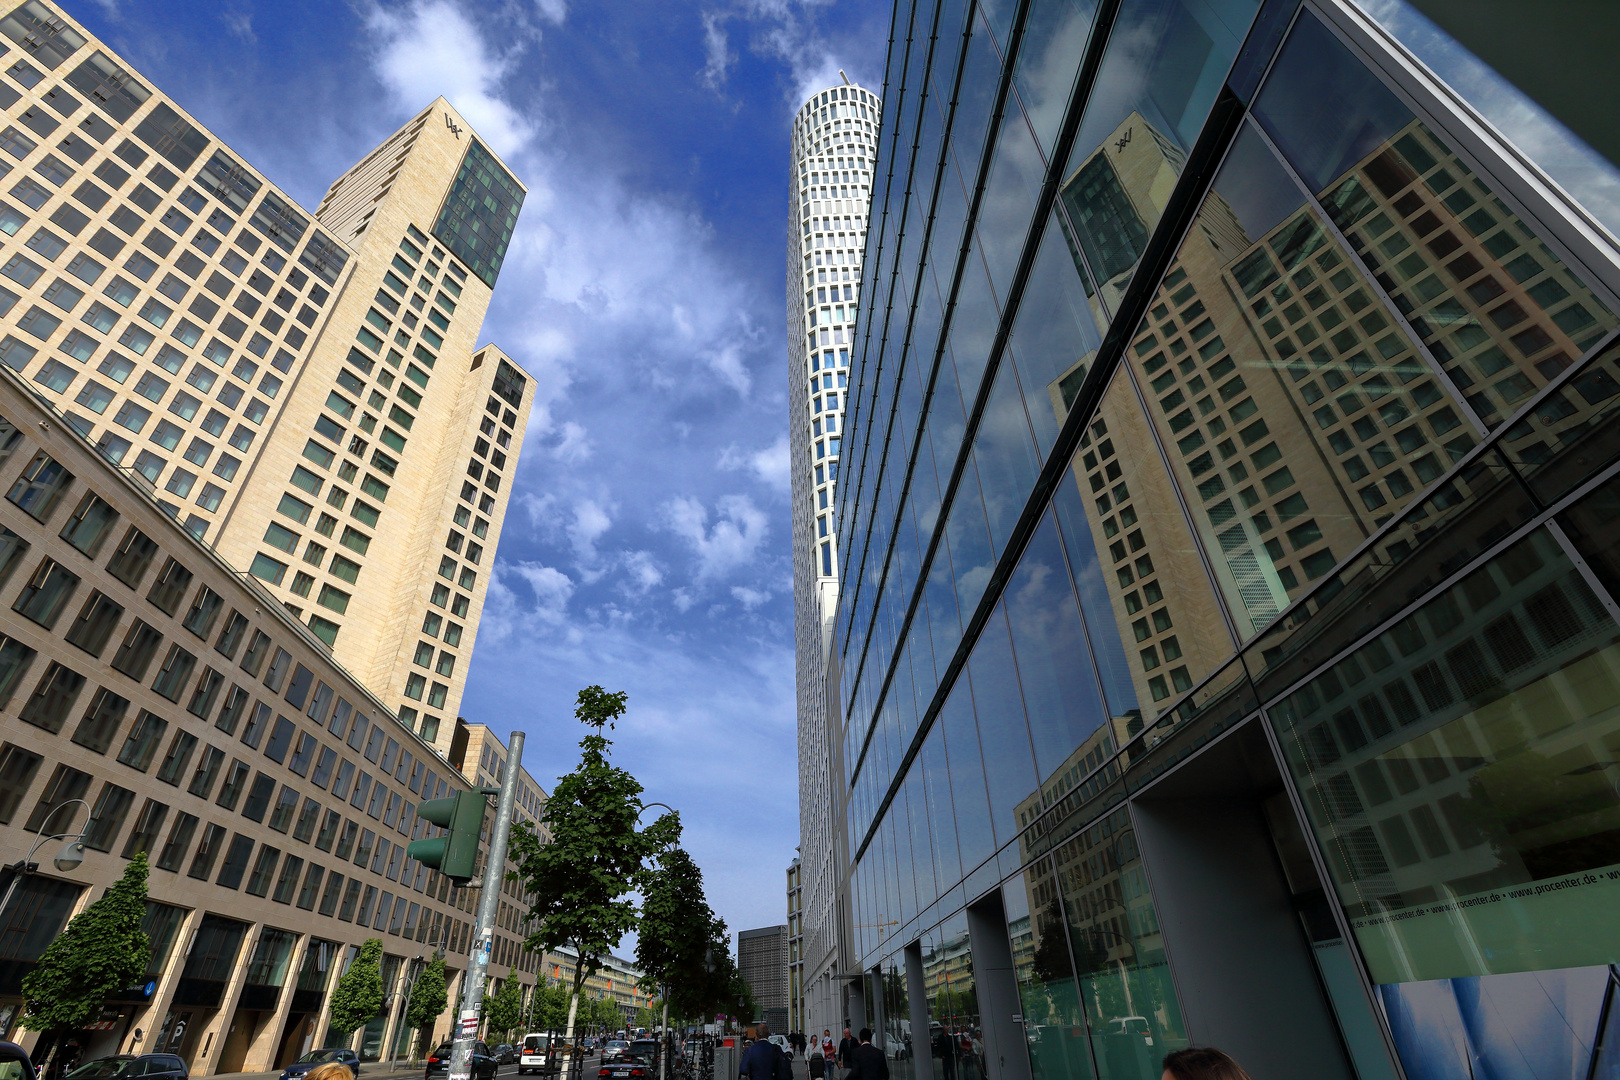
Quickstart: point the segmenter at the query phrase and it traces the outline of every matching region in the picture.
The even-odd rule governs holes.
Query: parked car
[[[493,1080],[499,1067],[486,1043],[480,1041],[474,1043],[471,1066],[471,1072],[475,1080]],[[445,1042],[435,1049],[426,1061],[425,1076],[431,1078],[437,1073],[448,1073],[452,1055],[452,1042]]]
[[[490,1052],[492,1057],[496,1060],[499,1066],[516,1063],[518,1055],[515,1047],[510,1044],[503,1043],[496,1046]]]
[[[628,1049],[630,1044],[624,1039],[611,1039],[605,1045],[602,1052],[602,1063],[606,1065],[616,1061],[624,1055]]]
[[[115,1055],[94,1059],[77,1067],[66,1075],[69,1080],[105,1080],[153,1077],[157,1080],[188,1080],[189,1071],[186,1065],[178,1056],[169,1054],[146,1054],[142,1055]]]
[[[35,1071],[28,1054],[20,1045],[10,1042],[0,1041],[0,1080],[34,1080]]]
[[[359,1057],[353,1050],[346,1048],[324,1048],[310,1051],[289,1065],[281,1072],[279,1080],[297,1080],[315,1067],[330,1062],[336,1062],[346,1065],[358,1075]]]

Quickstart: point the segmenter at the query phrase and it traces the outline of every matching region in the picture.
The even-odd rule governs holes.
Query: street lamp
[[[53,858],[53,865],[60,873],[68,873],[78,868],[83,862],[84,832],[44,835],[45,825],[60,807],[76,803],[85,806],[88,814],[93,812],[89,804],[82,799],[71,799],[59,804],[50,811],[40,825],[41,834],[23,859],[6,868],[14,872],[3,899],[0,899],[0,914],[9,906],[19,882],[26,875],[38,869],[33,857],[42,844],[55,840],[66,840],[62,847]]]

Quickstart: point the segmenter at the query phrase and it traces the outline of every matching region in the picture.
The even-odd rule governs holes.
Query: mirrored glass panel
[[[1613,826],[1620,799],[1611,780],[1620,747],[1620,628],[1551,532],[1541,528],[1513,544],[1349,653],[1272,708],[1271,715],[1320,847],[1374,982],[1387,984],[1612,963],[1620,953],[1620,931],[1608,914],[1620,893],[1620,844]]]
[[[1086,1030],[1087,1024],[1071,962],[1063,910],[1050,859],[1043,859],[1003,885],[1003,898],[1033,1080],[1091,1080],[1095,1075]]]
[[[1032,892],[1061,896],[1081,1002],[1089,1017],[1097,1074],[1106,1080],[1159,1080],[1163,1056],[1188,1044],[1145,872],[1127,810],[1117,811],[1080,833],[1057,850],[1048,864],[1051,877],[1033,886]]]
[[[1486,426],[1494,428],[1524,405],[1531,395],[1581,355],[1618,321],[1608,306],[1538,235],[1536,229],[1495,193],[1492,186],[1399,99],[1309,11],[1298,20],[1256,102],[1254,113],[1298,175],[1322,204]]]
[[[937,1080],[986,1080],[983,1033],[965,913],[957,913],[932,932],[922,942],[922,969],[929,1023],[926,1048],[912,1040],[919,1060],[932,1060],[932,1071]]]
[[[1258,5],[1256,0],[1125,0],[1115,18],[1105,56],[1063,176],[1059,200],[1099,291],[1099,322],[1106,324],[1133,274],[1148,238],[1159,219]]]

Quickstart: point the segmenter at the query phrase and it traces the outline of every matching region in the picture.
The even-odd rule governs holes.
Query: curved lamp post
[[[23,859],[7,867],[14,873],[0,904],[0,913],[4,912],[11,901],[19,883],[25,875],[37,870],[38,864],[33,861],[36,853],[42,845],[54,840],[66,840],[62,847],[53,858],[53,865],[59,872],[68,873],[78,868],[83,863],[84,837],[85,831],[47,835],[43,833],[45,824],[61,807],[77,803],[86,807],[87,814],[93,813],[89,804],[80,798],[65,801],[52,809],[41,824],[41,834]],[[91,819],[87,817],[86,830]]]

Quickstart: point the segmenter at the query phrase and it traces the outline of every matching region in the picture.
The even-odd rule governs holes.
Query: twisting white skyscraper
[[[834,777],[843,770],[832,758],[833,740],[826,707],[825,652],[838,595],[833,507],[849,367],[849,353],[860,303],[859,287],[880,108],[878,96],[847,82],[812,95],[795,118],[792,135],[787,283],[788,355],[800,793],[803,918],[802,955],[790,956],[790,994],[802,1000],[805,1031],[842,1027],[842,1008],[834,975],[841,969],[833,805]]]

